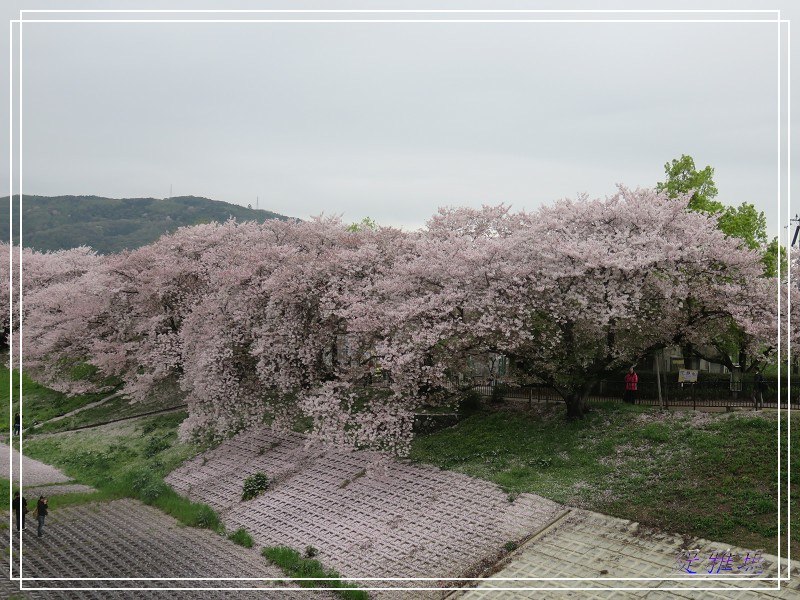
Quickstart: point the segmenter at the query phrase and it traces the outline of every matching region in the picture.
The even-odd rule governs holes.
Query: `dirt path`
[[[23,487],[69,482],[71,479],[54,467],[22,455],[21,469],[22,483]],[[0,444],[0,463],[2,470],[2,476],[19,483],[20,479],[20,454],[14,449],[5,444]],[[11,464],[8,463],[11,458]]]
[[[41,438],[66,434],[76,431],[91,429],[152,416],[177,412],[185,410],[187,406],[185,403],[177,406],[147,412],[120,418],[92,424],[75,427],[62,431],[28,434],[28,437],[32,437]]]
[[[99,406],[116,397],[121,394],[117,392],[99,400],[85,405],[67,413],[52,418],[47,421],[43,422],[42,424],[51,422],[55,422],[72,416],[88,409],[93,408]]]

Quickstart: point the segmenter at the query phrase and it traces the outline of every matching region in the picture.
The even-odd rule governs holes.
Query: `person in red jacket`
[[[633,365],[625,376],[625,386],[624,401],[627,403],[636,404],[636,399],[638,383],[638,376],[635,372]]]

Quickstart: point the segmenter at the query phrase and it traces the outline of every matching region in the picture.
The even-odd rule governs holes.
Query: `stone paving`
[[[54,511],[48,516],[44,536],[37,539],[35,526],[29,526],[22,535],[23,577],[256,577],[285,577],[280,570],[268,564],[257,550],[240,547],[211,531],[182,526],[177,521],[158,510],[133,500],[122,500],[73,506]],[[3,578],[0,582],[0,591],[5,598],[16,594],[23,598],[72,599],[97,598],[222,598],[269,599],[317,597],[327,600],[333,597],[327,592],[269,590],[269,587],[298,587],[290,582],[229,582],[207,581],[162,582],[90,581],[25,581],[26,587],[247,587],[266,588],[259,591],[244,592],[206,591],[124,591],[90,590],[27,591],[20,595],[18,582]],[[9,574],[8,531],[1,536],[3,549],[0,568]],[[18,538],[14,536],[14,576],[18,576]]]
[[[646,598],[652,600],[672,598],[746,599],[769,598],[800,598],[800,565],[792,560],[792,582],[783,582],[781,590],[735,591],[737,587],[775,588],[777,583],[773,581],[701,581],[702,577],[745,577],[762,578],[777,577],[777,557],[763,554],[763,574],[753,574],[737,568],[743,560],[733,561],[733,571],[708,574],[709,558],[714,552],[730,550],[732,555],[744,556],[755,549],[738,548],[697,538],[674,536],[643,527],[633,522],[583,510],[574,511],[529,541],[508,557],[493,576],[477,584],[478,590],[451,593],[450,598],[463,598],[467,600],[529,598],[557,599],[568,598]],[[601,590],[593,591],[531,591],[513,590],[501,591],[496,588],[517,588],[521,587],[546,587],[553,588],[584,587],[619,588],[636,587],[661,588],[652,590],[626,591]],[[704,561],[690,567],[696,574],[682,574],[677,559],[685,549],[699,549],[697,556]],[[542,581],[514,582],[501,579],[517,577],[576,577],[595,578],[595,581]],[[683,578],[679,581],[607,581],[613,577]],[[688,587],[720,588],[720,590],[691,591],[682,589],[666,590],[662,588],[684,588]],[[785,575],[785,558],[782,569]]]
[[[395,461],[376,469],[376,456],[366,452],[352,453],[310,446],[302,435],[261,429],[249,431],[188,462],[166,478],[177,491],[216,508],[229,529],[245,527],[259,546],[288,545],[300,550],[311,544],[320,551],[320,561],[349,577],[475,577],[502,556],[501,548],[510,540],[523,544],[493,568],[501,571],[472,585],[479,589],[450,592],[451,598],[652,598],[800,598],[798,563],[793,563],[791,585],[780,590],[737,591],[735,587],[776,587],[776,582],[697,581],[698,575],[686,575],[684,581],[627,582],[606,580],[613,577],[681,577],[675,562],[682,549],[700,549],[699,557],[730,546],[695,538],[665,534],[628,521],[578,509],[569,509],[532,494],[523,494],[512,500],[493,484],[448,471]],[[269,490],[255,500],[240,502],[243,479],[261,470],[272,482]],[[562,577],[601,578],[596,582],[566,581],[506,582],[501,577]],[[453,583],[381,581],[370,585],[405,587],[451,587]],[[764,577],[776,577],[776,557],[763,554]],[[643,587],[652,589],[627,591],[562,589],[572,587]],[[447,592],[407,592],[409,598],[440,597]],[[375,597],[403,597],[403,593],[371,592]],[[540,587],[557,589],[524,592],[518,587]],[[696,591],[673,588],[699,587],[723,589]],[[744,556],[749,549],[731,548]]]
[[[220,512],[228,530],[244,526],[259,546],[288,545],[300,550],[310,545],[318,549],[320,562],[350,577],[459,577],[493,558],[507,542],[522,540],[551,521],[564,507],[530,493],[511,498],[495,484],[452,472],[395,461],[373,468],[378,456],[367,452],[349,452],[307,446],[304,436],[261,429],[246,432],[189,461],[168,476],[166,481],[181,493],[208,504]],[[244,478],[262,470],[274,483],[266,493],[249,502],[240,502]],[[380,582],[387,586],[414,586],[414,582]]]

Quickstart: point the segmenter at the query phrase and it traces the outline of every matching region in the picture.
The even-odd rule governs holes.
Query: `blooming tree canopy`
[[[508,355],[522,374],[552,386],[564,397],[569,418],[582,417],[589,393],[602,377],[669,344],[702,346],[714,343],[734,326],[761,353],[773,335],[772,302],[759,254],[718,230],[714,216],[687,210],[685,198],[672,199],[664,192],[623,188],[607,199],[563,200],[529,213],[514,213],[505,205],[440,210],[419,233],[379,227],[346,227],[338,218],[320,218],[306,222],[224,223],[184,228],[136,251],[101,257],[84,248],[56,253],[23,252],[25,356],[37,378],[57,388],[76,392],[108,376],[124,382],[128,396],[139,400],[178,385],[187,398],[189,413],[181,434],[220,436],[262,421],[289,427],[304,424],[311,434],[327,441],[404,453],[408,449],[414,413],[421,404],[453,404],[453,392],[471,357],[493,352]],[[89,363],[101,378],[75,378],[74,366]]]

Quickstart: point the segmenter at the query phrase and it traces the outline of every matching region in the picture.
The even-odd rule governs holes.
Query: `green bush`
[[[171,446],[170,441],[163,437],[152,436],[148,439],[143,452],[145,456],[149,458],[153,457]]]
[[[263,472],[259,472],[247,477],[244,481],[243,486],[242,501],[249,500],[258,496],[269,488],[269,478]]]
[[[476,412],[482,408],[482,398],[481,394],[474,390],[468,390],[462,394],[458,406],[458,413],[469,414]]]
[[[507,391],[507,386],[496,381],[494,386],[492,386],[491,397],[491,403],[502,403],[505,399],[505,395]]]
[[[254,542],[252,536],[243,528],[239,528],[233,533],[228,536],[228,539],[241,546],[248,548],[252,548]]]

